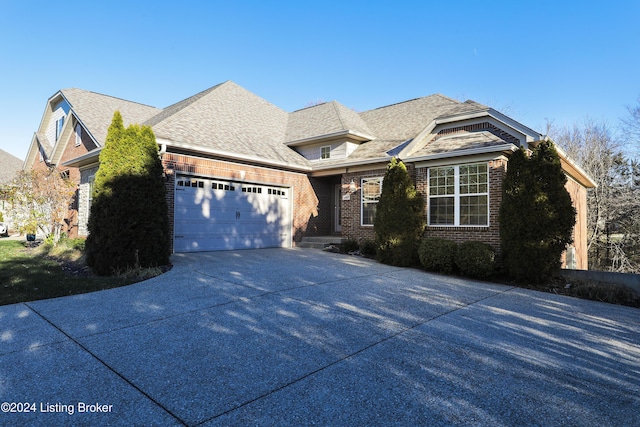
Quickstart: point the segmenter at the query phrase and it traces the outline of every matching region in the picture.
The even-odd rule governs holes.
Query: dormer
[[[292,148],[310,161],[320,163],[347,159],[352,152],[362,143],[374,139],[368,127],[356,112],[334,101],[292,112],[289,116],[286,138],[286,145]]]

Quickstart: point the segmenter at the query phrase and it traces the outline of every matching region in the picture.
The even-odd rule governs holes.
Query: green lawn
[[[112,288],[134,283],[145,277],[133,276],[98,277],[82,270],[82,262],[76,259],[80,252],[74,251],[58,251],[54,261],[44,247],[32,248],[26,247],[25,242],[12,240],[0,240],[0,305],[44,299],[89,292]],[[69,270],[70,265],[76,267]],[[67,267],[65,272],[62,265]]]

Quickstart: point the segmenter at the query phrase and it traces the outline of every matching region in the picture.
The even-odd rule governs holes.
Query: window
[[[56,129],[55,140],[57,141],[60,137],[61,136],[64,123],[64,116],[63,116],[56,121]]]
[[[428,177],[429,187],[429,225],[470,226],[487,226],[489,215],[488,172],[488,165],[484,163],[430,168]]]
[[[75,140],[75,146],[80,146],[82,142],[82,129],[80,125],[81,124],[77,124],[75,130],[76,137]]]
[[[320,158],[323,159],[330,159],[331,146],[322,146],[320,149],[321,153],[319,154],[321,154]]]
[[[382,177],[377,177],[373,178],[363,178],[361,181],[361,225],[366,226],[373,226],[374,224],[375,215],[377,204],[379,200],[382,188]]]
[[[88,180],[89,182],[88,201],[88,212],[90,212],[92,204],[93,198],[94,185],[95,177],[93,174],[92,176],[90,176]]]

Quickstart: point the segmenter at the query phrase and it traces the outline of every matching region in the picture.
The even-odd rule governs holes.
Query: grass
[[[32,245],[22,241],[8,240],[0,241],[0,305],[31,301],[90,292],[118,287],[138,282],[162,273],[161,269],[140,269],[124,272],[116,276],[105,277],[92,274],[85,264],[82,252],[74,244],[67,245],[63,243],[56,248],[52,248],[46,245]]]

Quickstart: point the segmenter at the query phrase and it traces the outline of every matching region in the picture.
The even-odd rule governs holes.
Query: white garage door
[[[291,247],[291,210],[290,189],[276,186],[240,183],[211,179],[184,177],[176,178],[174,226],[174,251],[181,252],[208,251],[276,247]]]

